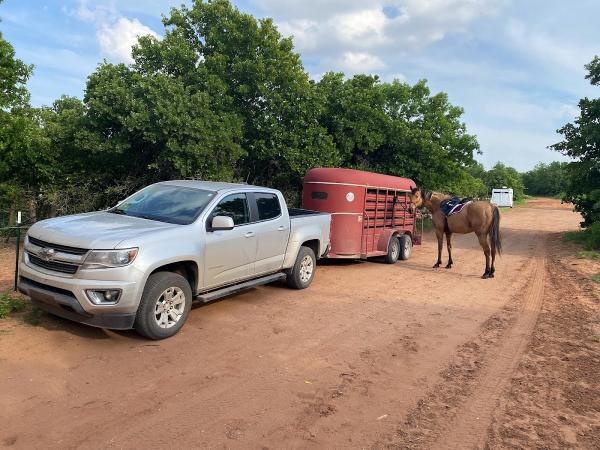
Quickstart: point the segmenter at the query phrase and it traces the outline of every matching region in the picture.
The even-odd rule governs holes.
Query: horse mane
[[[422,198],[426,200],[428,200],[432,198],[433,192],[429,190],[424,188],[420,188]]]

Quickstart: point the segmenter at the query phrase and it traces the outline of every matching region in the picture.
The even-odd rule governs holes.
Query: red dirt
[[[167,341],[147,342],[132,332],[107,332],[44,315],[41,326],[27,326],[17,317],[0,322],[0,446],[19,448],[426,448],[516,447],[560,448],[566,446],[596,448],[600,445],[599,346],[593,336],[600,335],[597,287],[579,267],[599,271],[597,262],[574,266],[574,248],[562,243],[557,232],[576,228],[580,218],[554,199],[536,199],[533,205],[513,209],[502,218],[504,254],[499,260],[495,280],[481,280],[483,257],[474,235],[454,237],[454,269],[431,269],[436,253],[434,240],[430,236],[409,261],[390,266],[375,262],[321,263],[315,282],[307,291],[294,291],[278,285],[259,288],[212,304],[195,308],[181,333]],[[0,287],[10,286],[11,254],[0,250]]]

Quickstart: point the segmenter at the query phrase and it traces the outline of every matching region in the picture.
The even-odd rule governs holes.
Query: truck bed
[[[329,213],[311,210],[299,208],[288,208],[289,215],[291,219],[310,216],[321,215],[329,215]]]

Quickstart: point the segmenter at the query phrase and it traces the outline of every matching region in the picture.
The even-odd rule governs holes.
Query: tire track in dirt
[[[516,367],[521,356],[525,350],[535,326],[542,304],[546,271],[545,239],[541,238],[538,242],[533,260],[533,270],[530,283],[527,287],[513,326],[508,330],[489,364],[482,375],[474,390],[448,428],[447,432],[434,444],[433,448],[446,449],[483,448],[496,406],[497,402]]]

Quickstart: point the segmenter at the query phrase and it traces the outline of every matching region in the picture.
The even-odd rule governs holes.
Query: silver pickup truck
[[[190,312],[193,299],[206,302],[255,286],[285,279],[290,287],[300,290],[308,287],[314,279],[316,260],[328,252],[331,215],[307,210],[288,209],[281,193],[277,190],[249,185],[185,180],[162,182],[148,186],[108,210],[43,220],[32,226],[25,239],[25,250],[19,266],[19,289],[43,310],[62,317],[95,326],[113,329],[134,329],[147,338],[160,339],[172,336],[182,327]]]

